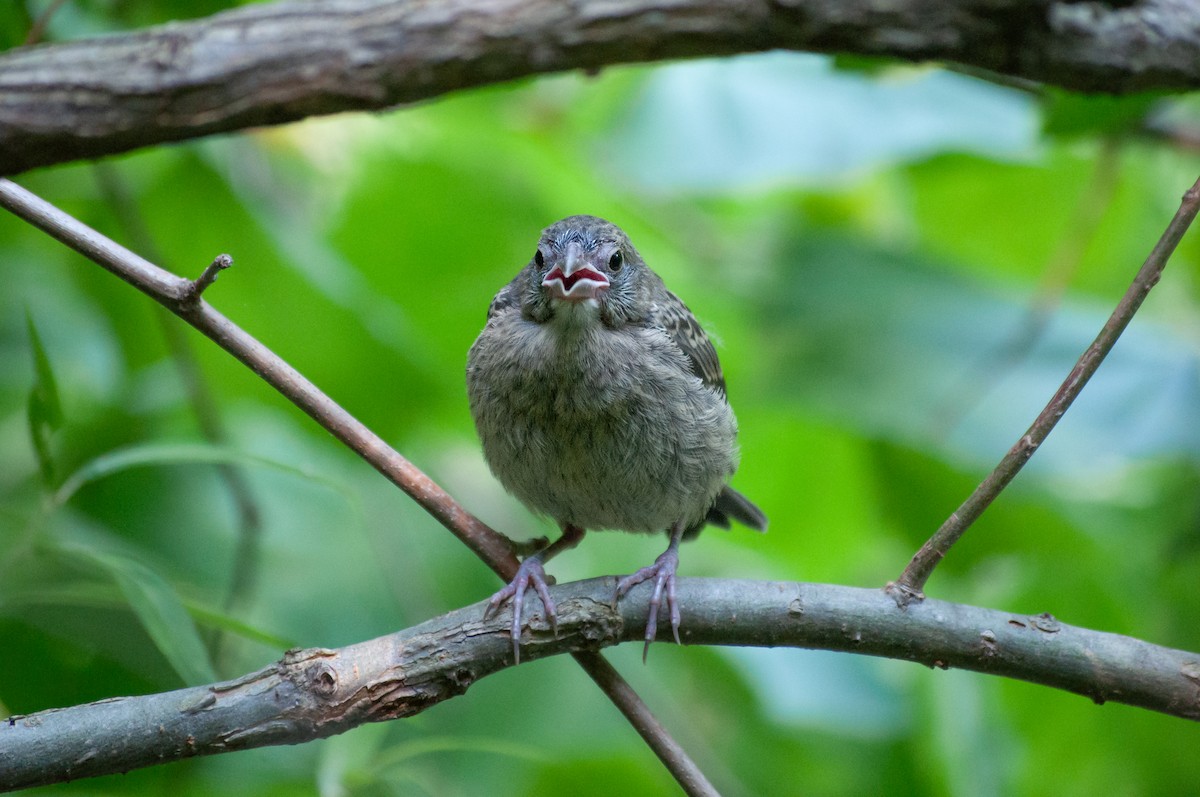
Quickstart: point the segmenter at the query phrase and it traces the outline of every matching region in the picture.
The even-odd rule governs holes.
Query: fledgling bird
[[[687,307],[645,263],[621,228],[600,218],[583,215],[563,219],[544,230],[532,260],[492,300],[486,325],[468,355],[467,384],[470,407],[488,465],[504,487],[532,510],[555,519],[563,531],[559,539],[524,559],[514,580],[490,599],[488,614],[511,598],[514,659],[518,661],[521,616],[525,593],[531,587],[539,594],[552,628],[556,628],[556,609],[547,589],[544,562],[579,543],[587,529],[669,534],[668,547],[655,563],[619,580],[613,603],[638,583],[654,579],[643,658],[657,631],[658,612],[665,594],[674,638],[679,643],[680,612],[674,595],[679,543],[709,523],[728,528],[731,518],[760,531],[767,527],[763,512],[726,484],[737,467],[736,420],[727,401],[723,376],[714,346]]]

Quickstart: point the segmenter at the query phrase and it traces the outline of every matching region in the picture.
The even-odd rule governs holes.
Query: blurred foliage
[[[167,269],[194,277],[221,251],[236,261],[206,297],[406,454],[490,523],[519,538],[554,532],[501,492],[483,464],[467,413],[462,366],[491,296],[529,257],[541,227],[567,214],[589,212],[614,219],[717,337],[742,431],[743,465],[734,482],[771,515],[770,534],[710,531],[684,549],[683,574],[883,585],[1023,431],[1101,325],[1200,169],[1200,158],[1169,137],[1139,135],[1145,117],[1197,124],[1193,98],[1096,99],[1049,91],[1040,97],[940,70],[771,54],[550,77],[461,94],[381,115],[350,115],[145,151],[109,161],[110,180],[85,163],[24,175],[20,182],[116,240],[149,247]],[[189,330],[183,349],[163,337],[161,310],[139,293],[12,217],[0,218],[0,705],[16,713],[232,676],[276,660],[286,644],[336,646],[382,634],[490,595],[495,578],[439,526],[235,361]],[[998,678],[822,652],[656,648],[642,667],[637,645],[611,656],[726,794],[1180,794],[1200,783],[1197,727],[1183,721]],[[1046,445],[931,579],[930,595],[1024,613],[1051,612],[1064,621],[1200,651],[1195,585],[1200,574],[1200,234],[1193,230],[1124,339]],[[49,789],[54,794],[672,794],[675,788],[647,749],[566,657],[502,672],[425,715],[298,747],[243,752]],[[59,39],[209,13],[228,3],[86,1],[66,4],[47,29]],[[599,533],[552,565],[560,580],[632,571],[659,553],[662,540]],[[221,466],[242,470],[263,523],[252,594],[227,610],[241,527]],[[194,356],[228,441],[205,440],[179,362]],[[46,2],[0,9],[3,44],[14,47]]]

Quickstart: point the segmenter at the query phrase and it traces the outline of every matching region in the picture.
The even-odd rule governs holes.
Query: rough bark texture
[[[320,0],[247,6],[197,21],[169,24],[129,34],[18,49],[0,55],[0,174],[12,174],[39,166],[118,153],[138,147],[348,110],[376,109],[533,74],[624,63],[781,49],[852,53],[951,62],[1075,89],[1112,92],[1200,87],[1200,5],[1190,0],[1144,0],[1135,4],[1036,0],[600,0]]]
[[[292,650],[276,664],[233,681],[148,696],[120,698],[11,718],[0,724],[0,789],[13,789],[132,769],[182,758],[261,746],[297,743],[342,732],[362,723],[410,716],[465,692],[473,682],[512,664],[507,611],[484,622],[482,602],[391,635],[337,650]],[[1030,616],[932,600],[900,609],[884,591],[813,584],[684,578],[678,584],[685,618],[681,630],[683,643],[818,648],[910,660],[941,669],[961,668],[1026,680],[1083,694],[1098,703],[1117,701],[1191,719],[1200,718],[1200,655],[1157,646],[1128,637],[1069,626],[1046,614]],[[552,587],[559,614],[557,637],[549,630],[538,601],[526,608],[521,661],[532,661],[574,650],[594,650],[624,641],[640,641],[651,584],[639,585],[614,610],[610,604],[615,579],[601,578]],[[669,641],[670,627],[662,628],[659,639]]]

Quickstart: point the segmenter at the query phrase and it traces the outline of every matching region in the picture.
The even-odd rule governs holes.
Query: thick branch
[[[340,733],[363,723],[411,716],[466,691],[475,681],[510,665],[509,621],[502,614],[484,622],[481,602],[406,630],[338,650],[290,650],[279,663],[233,681],[155,695],[121,698],[12,718],[0,726],[0,789],[14,789],[122,771],[189,757],[269,745],[292,744]],[[1049,615],[1021,615],[932,600],[900,610],[883,591],[826,585],[685,578],[679,580],[679,596],[686,610],[682,632],[684,643],[817,648],[910,660],[941,669],[954,667],[1021,679],[1078,693],[1099,702],[1117,701],[1189,719],[1200,719],[1200,655],[1161,647],[1123,636],[1064,625]],[[558,608],[559,635],[554,636],[541,614],[529,611],[522,655],[530,660],[641,639],[650,584],[640,586],[615,610],[609,605],[615,581],[606,577],[551,588]]]
[[[246,6],[194,22],[174,23],[124,35],[16,49],[0,56],[0,174],[12,174],[35,167],[117,153],[145,146],[342,111],[377,109],[534,74],[625,63],[781,49],[887,56],[916,61],[941,60],[1081,90],[1116,92],[1200,87],[1200,7],[1186,0],[1143,0],[1135,4],[1041,0],[896,0],[618,0],[566,3],[550,0],[323,0]]]

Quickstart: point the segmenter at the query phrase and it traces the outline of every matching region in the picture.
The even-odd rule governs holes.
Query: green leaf
[[[29,395],[27,406],[29,430],[43,480],[46,485],[51,485],[54,475],[54,464],[51,442],[52,433],[62,426],[64,417],[53,370],[31,315],[27,309],[26,317],[30,349],[33,355],[35,374],[34,383]]]
[[[0,607],[0,614],[18,618],[23,610],[39,606],[53,606],[116,610],[126,609],[130,605],[124,594],[116,585],[100,582],[85,581],[74,583],[41,584],[36,587],[6,593]],[[195,623],[202,627],[212,628],[281,651],[299,646],[296,641],[258,628],[198,602],[184,599],[183,604]]]
[[[99,570],[113,579],[158,650],[187,685],[199,685],[214,682],[217,677],[193,621],[173,587],[155,570],[125,554],[72,542],[59,541],[56,545],[58,551],[90,568]]]
[[[898,65],[895,59],[879,56],[863,55],[852,53],[839,53],[829,56],[832,65],[839,71],[871,77],[885,77],[890,73],[907,67],[905,65]]]
[[[0,606],[0,614],[17,618],[31,607],[44,606],[116,610],[122,610],[128,605],[116,588],[111,584],[96,581],[81,581],[69,583],[51,583],[39,584],[35,587],[9,591],[5,593],[3,602]]]
[[[358,727],[348,734],[332,738],[323,744],[318,776],[322,793],[373,793],[372,789],[388,783],[421,783],[424,779],[421,769],[413,759],[432,755],[436,761],[444,762],[448,753],[464,753],[476,757],[482,754],[491,754],[511,759],[547,764],[551,757],[534,745],[503,738],[483,738],[476,736],[420,736],[397,743],[386,725]],[[435,789],[429,793],[440,793]]]
[[[277,650],[287,650],[298,646],[297,641],[262,630],[220,611],[216,611],[198,603],[189,601],[185,605],[194,620],[203,626],[216,629]]]
[[[454,751],[476,754],[490,754],[519,759],[542,762],[549,760],[549,756],[534,745],[502,738],[458,737],[447,736],[443,737],[423,737],[390,746],[387,752],[374,761],[375,772],[380,773],[387,769],[403,765],[416,757]]]
[[[730,59],[681,62],[656,69],[604,141],[605,155],[632,183],[656,194],[713,194],[854,178],[866,170],[896,161],[919,161],[941,152],[967,152],[1004,159],[1025,155],[1035,146],[1037,128],[1036,105],[1025,93],[939,70],[905,70],[902,79],[880,79],[860,72],[836,71],[828,58],[805,54],[773,52]]]
[[[1043,129],[1046,134],[1070,138],[1106,134],[1118,134],[1132,131],[1140,127],[1149,112],[1163,97],[1163,93],[1147,93],[1124,96],[1097,94],[1081,94],[1047,87],[1043,102]]]
[[[880,249],[846,237],[809,231],[786,255],[790,270],[775,290],[763,291],[762,326],[767,332],[763,352],[775,366],[767,372],[778,397],[803,402],[853,428],[974,468],[991,467],[1036,417],[1108,317],[1108,306],[1066,299],[1032,345],[1009,364],[1006,353],[1018,334],[1030,328],[1027,314],[1031,294],[1006,290],[1001,284],[965,278],[921,252]],[[1033,469],[1052,468],[1060,478],[1087,479],[1120,458],[1179,456],[1200,457],[1200,389],[1194,376],[1200,368],[1200,360],[1185,338],[1164,325],[1141,323],[1128,328],[1081,399],[1031,464]],[[1143,411],[1150,385],[1157,391],[1153,413]],[[1137,435],[1128,433],[1130,418],[1138,418]]]
[[[29,29],[32,24],[32,20],[24,2],[0,3],[0,49],[4,50],[21,45],[24,41]]]
[[[86,463],[68,477],[54,495],[55,506],[63,506],[85,485],[128,469],[163,465],[202,464],[252,465],[274,469],[322,484],[353,503],[357,499],[340,483],[309,471],[221,446],[188,443],[184,444],[156,444],[136,445],[107,452]]]

